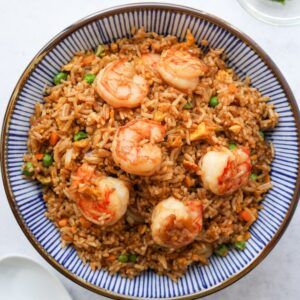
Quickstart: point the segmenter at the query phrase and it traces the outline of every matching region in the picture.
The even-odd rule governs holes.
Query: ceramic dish
[[[27,237],[40,254],[59,271],[77,283],[95,292],[116,299],[167,298],[188,299],[197,298],[214,292],[234,282],[252,270],[270,251],[275,245],[288,225],[296,206],[299,194],[299,112],[293,95],[287,83],[280,72],[271,60],[255,42],[230,25],[217,18],[194,9],[166,4],[151,4],[147,3],[122,6],[97,13],[82,20],[69,27],[48,43],[34,58],[21,77],[11,97],[5,118],[2,133],[2,175],[9,203],[20,226]],[[111,275],[104,270],[92,271],[89,266],[81,261],[76,252],[71,246],[62,249],[58,230],[44,215],[46,208],[42,198],[41,187],[36,183],[24,179],[21,174],[22,158],[27,149],[27,141],[30,117],[33,112],[35,103],[42,100],[45,85],[51,85],[53,77],[63,64],[67,63],[76,51],[94,48],[96,45],[111,42],[120,37],[130,37],[130,30],[133,25],[137,28],[144,26],[146,31],[154,31],[160,34],[171,34],[183,39],[188,28],[192,31],[198,42],[206,38],[212,48],[224,48],[228,58],[227,63],[243,79],[247,75],[252,78],[252,85],[264,95],[269,95],[280,116],[279,124],[275,129],[266,133],[266,138],[272,141],[275,147],[276,153],[272,166],[271,177],[274,187],[267,195],[263,202],[264,209],[259,213],[259,218],[251,228],[252,236],[244,252],[232,251],[224,258],[213,256],[207,266],[193,265],[179,281],[175,282],[165,276],[159,276],[149,271],[131,280],[117,275]]]
[[[296,25],[300,24],[300,2],[298,1],[289,0],[282,2],[283,1],[257,0],[237,0],[243,8],[253,16],[260,20],[273,25],[285,26]]]
[[[1,299],[28,300],[39,300],[37,299],[49,300],[53,299],[60,300],[71,300],[71,298],[61,282],[56,277],[36,262],[28,258],[20,256],[11,256],[0,259],[0,281]]]

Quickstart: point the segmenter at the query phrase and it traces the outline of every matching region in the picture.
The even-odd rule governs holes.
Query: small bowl
[[[1,299],[26,300],[33,300],[37,299],[50,300],[54,299],[57,300],[72,300],[67,291],[57,277],[56,277],[36,262],[26,257],[14,255],[2,258],[0,258],[0,281]]]
[[[141,299],[158,298],[187,299],[198,298],[212,293],[225,287],[241,278],[261,262],[276,244],[286,228],[296,207],[300,189],[299,160],[299,136],[300,128],[299,113],[295,99],[284,77],[266,53],[251,39],[227,23],[218,18],[191,8],[168,4],[143,3],[122,6],[102,11],[83,19],[72,25],[52,39],[34,58],[26,69],[18,82],[12,95],[5,116],[2,133],[2,176],[9,203],[21,228],[36,250],[56,269],[75,282],[97,293],[116,299]],[[245,251],[232,251],[224,258],[214,256],[210,258],[210,264],[205,266],[197,265],[191,266],[183,277],[176,282],[165,276],[160,276],[151,271],[145,272],[133,279],[123,278],[119,274],[111,275],[103,269],[95,271],[81,261],[73,247],[62,248],[58,231],[52,222],[44,216],[46,209],[42,196],[41,188],[37,183],[23,179],[21,172],[22,158],[27,149],[27,142],[29,123],[36,102],[41,102],[45,85],[51,85],[53,76],[73,55],[76,51],[93,48],[99,44],[111,42],[119,38],[131,36],[130,30],[133,25],[137,28],[144,26],[147,31],[176,35],[181,40],[185,38],[186,29],[190,28],[198,42],[205,38],[212,48],[224,48],[227,55],[227,63],[243,79],[248,74],[252,79],[252,85],[264,95],[269,95],[280,116],[279,124],[275,129],[266,133],[266,138],[274,143],[276,154],[272,166],[271,177],[274,187],[266,196],[263,202],[264,209],[260,211],[258,219],[251,228],[252,236]]]
[[[275,0],[237,0],[243,8],[253,16],[260,20],[273,25],[284,26],[300,25],[300,2],[297,0],[287,0],[283,3]]]

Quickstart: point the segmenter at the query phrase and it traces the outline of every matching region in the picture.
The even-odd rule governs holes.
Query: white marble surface
[[[75,21],[99,10],[128,2],[120,0],[103,1],[99,0],[53,0],[49,1],[43,0],[0,0],[0,73],[1,77],[0,92],[0,120],[2,124],[5,109],[13,89],[22,72],[37,51],[56,34]],[[220,299],[225,300],[253,300],[295,300],[300,298],[300,275],[299,271],[300,261],[300,211],[298,208],[290,225],[285,234],[271,254],[252,272],[235,284],[205,299],[212,300]],[[252,18],[239,6],[236,0],[176,0],[170,1],[165,1],[194,7],[216,15],[226,20],[252,37],[271,57],[282,71],[290,85],[296,97],[300,97],[299,75],[300,65],[300,27],[279,28],[264,24]],[[0,257],[15,254],[24,254],[41,263],[52,272],[57,275],[69,291],[74,300],[94,300],[103,298],[84,289],[62,276],[40,257],[20,230],[7,203],[1,181],[0,188]]]

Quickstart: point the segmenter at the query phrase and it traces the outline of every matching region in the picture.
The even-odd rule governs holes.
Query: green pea
[[[44,154],[42,161],[43,165],[46,167],[48,167],[52,165],[53,161],[52,155],[48,153]]]
[[[133,263],[135,263],[137,259],[137,256],[134,254],[130,254],[129,257],[129,261]]]
[[[219,103],[217,96],[213,96],[210,100],[209,102],[209,106],[213,108],[215,108]]]
[[[229,145],[229,149],[232,150],[236,149],[237,147],[238,146],[234,143],[230,143]]]
[[[259,131],[259,135],[264,139],[265,136],[263,131]]]
[[[127,263],[128,261],[128,256],[125,254],[121,254],[118,258],[118,260],[122,263]]]
[[[193,104],[189,102],[188,102],[183,106],[183,110],[184,109],[188,110],[193,108]]]
[[[96,75],[94,74],[87,74],[84,76],[84,80],[89,84],[92,84],[94,81],[96,77]]]
[[[234,243],[234,247],[239,250],[244,250],[246,247],[246,242],[244,241],[238,241]]]
[[[65,72],[60,72],[54,76],[53,80],[55,85],[56,85],[60,84],[62,80],[66,80],[68,76],[69,75]]]
[[[27,162],[24,167],[23,170],[23,174],[28,177],[32,176],[34,173],[34,168],[32,163],[31,162]]]
[[[99,57],[104,57],[105,55],[105,49],[104,45],[98,45],[98,46],[95,52],[95,55]]]
[[[84,139],[85,139],[89,136],[88,135],[85,131],[81,131],[77,132],[74,136],[74,141],[78,141]]]
[[[251,173],[250,178],[251,179],[255,181],[257,180],[258,176],[257,174],[253,173]]]
[[[228,247],[224,244],[220,244],[222,245],[218,245],[220,246],[214,251],[215,253],[216,254],[220,256],[226,256],[228,253]]]

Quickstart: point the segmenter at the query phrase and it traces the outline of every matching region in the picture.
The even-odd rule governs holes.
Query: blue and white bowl
[[[34,58],[21,77],[12,95],[7,109],[2,132],[2,175],[9,203],[20,226],[31,243],[43,257],[59,271],[77,283],[93,291],[116,299],[167,298],[197,298],[214,292],[236,281],[256,266],[272,249],[288,225],[297,203],[300,188],[299,155],[299,112],[293,95],[287,83],[273,62],[256,43],[233,27],[217,18],[190,8],[161,4],[133,4],[102,11],[84,19],[69,27],[48,43]],[[274,143],[276,154],[272,166],[271,178],[274,186],[263,202],[264,209],[259,213],[259,218],[251,228],[252,236],[244,252],[232,251],[224,258],[212,257],[208,266],[192,265],[182,278],[175,282],[164,276],[159,276],[150,270],[131,280],[117,275],[111,275],[105,270],[92,271],[90,267],[82,262],[72,246],[62,248],[59,233],[52,222],[44,216],[46,209],[42,196],[41,188],[37,183],[23,179],[21,172],[22,158],[27,149],[26,141],[28,136],[29,120],[34,111],[35,102],[42,102],[44,86],[52,84],[52,79],[62,65],[67,63],[76,51],[95,48],[98,44],[109,43],[119,38],[131,36],[130,30],[133,26],[137,28],[144,26],[146,31],[153,31],[164,35],[171,34],[183,39],[187,29],[191,30],[198,42],[206,38],[212,48],[225,48],[228,65],[234,69],[241,78],[252,77],[252,85],[264,95],[269,95],[280,116],[278,127],[265,135]]]

